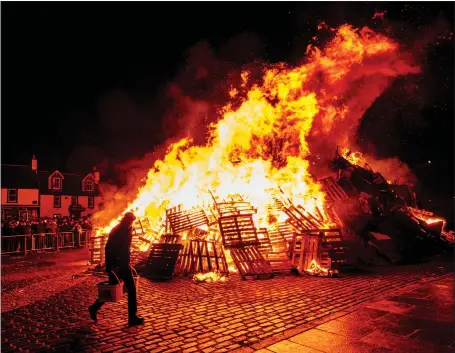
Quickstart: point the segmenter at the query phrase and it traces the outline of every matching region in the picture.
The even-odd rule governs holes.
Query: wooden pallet
[[[96,237],[92,237],[90,243],[89,249],[90,255],[90,263],[93,264],[104,264],[105,260],[105,248],[108,237],[108,235],[107,234]]]
[[[268,233],[267,228],[259,228],[258,230],[257,228],[258,244],[258,250],[262,253],[268,252],[272,252],[273,250],[272,244]]]
[[[338,183],[335,181],[333,177],[328,177],[318,180],[318,181],[322,186],[322,188],[326,195],[329,200],[329,201],[344,200],[349,198],[348,196]]]
[[[170,244],[179,244],[180,238],[180,236],[179,235],[171,234],[163,234],[161,237],[160,241],[161,243]]]
[[[299,274],[305,274],[305,270],[309,269],[311,264],[314,259],[319,265],[320,261],[320,255],[322,244],[322,238],[318,235],[310,235],[303,233],[296,233],[294,237],[293,245],[292,258],[292,266],[298,270]]]
[[[328,255],[330,259],[331,268],[338,270],[357,269],[359,265],[358,263],[359,253],[359,247],[362,245],[358,242],[352,241],[333,241],[324,245],[323,244],[323,249],[328,252]]]
[[[324,227],[324,219],[319,219],[319,217],[313,214],[306,210],[300,205],[296,206],[291,204],[289,207],[285,207],[284,211],[289,218],[287,219],[287,223],[291,225],[297,232],[301,233],[304,231],[309,229],[322,228]]]
[[[259,243],[256,228],[253,222],[252,215],[242,215],[244,216],[222,217],[218,218],[220,232],[223,240],[223,244],[225,248],[229,248],[247,245],[258,245]]]
[[[239,272],[243,280],[249,277],[262,278],[267,277],[271,277],[273,273],[272,267],[270,265],[264,258],[257,248],[256,246],[247,246],[239,248],[234,248],[230,249],[230,253],[235,265],[239,271]]]
[[[244,200],[243,196],[239,194],[231,194],[224,198],[219,197],[210,191],[209,191],[212,197],[214,203],[215,209],[218,213],[218,217],[227,217],[247,215],[251,215],[257,213],[257,209],[252,206],[250,202]]]
[[[152,279],[172,279],[175,267],[179,253],[182,247],[182,244],[152,244],[151,249],[145,265],[145,269],[142,275],[145,277]]]
[[[278,230],[282,236],[287,242],[291,242],[293,239],[295,231],[293,227],[290,224],[286,223],[279,223],[278,226]]]
[[[289,259],[287,255],[287,250],[286,245],[282,236],[277,232],[280,238],[281,242],[275,242],[272,244],[270,236],[271,232],[270,232],[265,228],[259,228],[258,231],[259,244],[258,249],[271,266],[273,272],[277,272],[290,271],[292,267]]]
[[[215,243],[216,242],[201,240],[191,240],[186,243],[182,252],[180,253],[176,268],[176,273],[187,275],[216,271],[220,273],[228,275],[229,273],[227,262],[222,247]]]
[[[147,252],[153,242],[157,241],[160,237],[160,227],[153,227],[150,218],[147,216],[143,217],[137,218],[133,224],[133,236],[131,250],[131,259],[132,263],[137,263],[142,256],[142,252]]]
[[[169,209],[166,211],[166,215],[170,229],[170,233],[178,234],[184,231],[189,230],[196,227],[208,224],[208,219],[203,209],[199,208],[193,208],[188,210],[181,210]]]
[[[287,241],[283,235],[279,230],[279,228],[275,226],[271,226],[268,230],[268,233],[271,244],[274,251],[279,251],[286,252],[288,248],[288,244]],[[291,239],[292,241],[292,237],[291,235]],[[292,233],[293,235],[293,230]]]

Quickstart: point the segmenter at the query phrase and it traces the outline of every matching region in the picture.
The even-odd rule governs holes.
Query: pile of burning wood
[[[180,206],[169,208],[161,219],[153,223],[149,217],[139,217],[134,225],[135,235],[133,239],[133,260],[146,276],[157,279],[170,279],[175,275],[188,275],[196,281],[224,281],[229,272],[238,272],[243,279],[268,277],[285,272],[333,277],[341,270],[356,268],[386,261],[392,263],[420,260],[424,256],[443,245],[455,243],[453,233],[446,232],[444,220],[415,207],[415,199],[411,190],[405,186],[390,185],[380,174],[358,166],[337,153],[332,165],[337,176],[319,180],[327,197],[323,208],[315,207],[312,212],[301,205],[291,202],[280,189],[269,190],[268,223],[266,227],[258,227],[253,219],[258,210],[240,194],[231,194],[222,199],[209,190],[212,202],[189,209],[184,209]]]

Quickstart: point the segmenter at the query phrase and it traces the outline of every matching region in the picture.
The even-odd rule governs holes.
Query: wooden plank
[[[330,201],[343,200],[350,198],[348,196],[338,183],[335,181],[333,177],[328,177],[318,180],[318,181],[322,186],[322,188],[325,193]]]
[[[261,254],[255,246],[246,246],[242,248],[231,248],[231,255],[234,262],[242,277],[245,278],[250,276],[272,275],[272,269],[269,263],[265,260]]]

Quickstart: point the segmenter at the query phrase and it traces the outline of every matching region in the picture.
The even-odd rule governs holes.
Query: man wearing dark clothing
[[[136,289],[130,266],[130,249],[132,238],[132,225],[136,217],[129,211],[117,226],[111,230],[105,249],[106,270],[109,275],[109,284],[117,284],[118,282],[113,272],[117,274],[119,278],[123,280],[128,292],[128,321],[130,326],[143,324],[144,319],[137,317],[137,306]],[[89,307],[90,317],[97,322],[97,311],[105,304],[97,299],[93,305]]]

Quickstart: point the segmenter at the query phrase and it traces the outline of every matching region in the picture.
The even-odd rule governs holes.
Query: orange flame
[[[306,273],[317,276],[333,276],[333,275],[338,273],[338,271],[329,269],[322,267],[318,264],[316,260],[313,259],[308,269],[305,270]]]
[[[213,272],[203,273],[198,273],[193,276],[193,280],[197,282],[225,282],[227,281],[227,277],[223,275],[216,271],[211,271]]]
[[[193,145],[191,139],[183,139],[171,145],[162,161],[158,159],[148,174],[147,182],[139,191],[136,198],[124,211],[133,210],[138,217],[146,215],[157,221],[165,212],[166,208],[181,204],[186,208],[210,204],[211,200],[208,190],[212,190],[217,196],[224,197],[234,192],[243,195],[257,210],[255,221],[258,227],[269,225],[268,208],[270,196],[267,190],[280,188],[291,202],[302,205],[307,211],[316,214],[318,207],[323,213],[324,195],[319,186],[309,174],[309,163],[307,158],[310,153],[309,135],[327,134],[341,121],[345,120],[351,113],[349,106],[344,103],[343,90],[346,83],[338,84],[354,75],[361,65],[369,65],[368,70],[373,70],[371,62],[397,52],[399,45],[390,39],[367,28],[357,30],[346,24],[334,31],[334,38],[322,49],[311,46],[307,50],[308,62],[292,69],[282,63],[265,71],[262,83],[251,85],[249,72],[245,71],[241,74],[241,89],[231,88],[230,95],[238,100],[242,90],[246,95],[236,109],[229,103],[221,111],[219,121],[211,125],[208,142],[202,146]],[[382,75],[386,78],[419,71],[409,65],[402,69],[396,68],[402,62],[395,60],[392,67],[381,67],[379,74],[371,71],[370,75]],[[102,232],[108,232],[119,220],[114,218]],[[245,93],[247,83],[251,88]],[[385,89],[382,82],[379,89]]]

